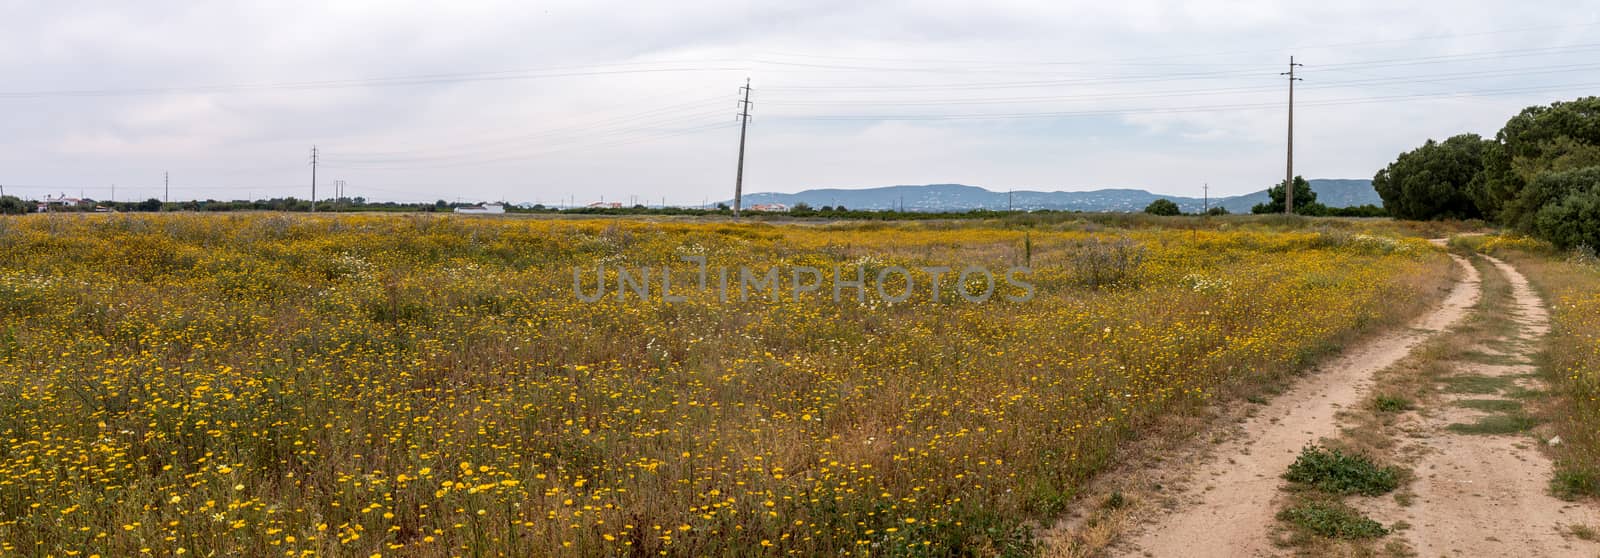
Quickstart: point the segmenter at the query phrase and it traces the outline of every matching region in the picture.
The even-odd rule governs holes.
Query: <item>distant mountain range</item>
[[[801,202],[815,208],[844,205],[848,209],[885,210],[903,207],[910,211],[959,211],[977,209],[1003,210],[1008,208],[1008,193],[992,191],[981,187],[956,184],[933,184],[929,185],[905,185],[857,189],[814,189],[793,193],[755,193],[744,196],[744,207],[760,204],[779,203],[791,206]],[[1177,203],[1184,212],[1202,211],[1202,198],[1161,195],[1138,189],[1102,189],[1082,192],[1017,190],[1010,193],[1009,206],[1019,210],[1071,210],[1097,212],[1140,212],[1153,200],[1165,198]],[[1383,203],[1367,179],[1311,179],[1310,184],[1319,201],[1331,207],[1344,207]],[[1246,195],[1212,198],[1209,205],[1225,207],[1232,213],[1248,213],[1253,205],[1269,201],[1267,190],[1263,190]]]

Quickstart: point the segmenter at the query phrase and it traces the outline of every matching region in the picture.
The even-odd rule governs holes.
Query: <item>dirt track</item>
[[[1456,433],[1447,428],[1452,424],[1469,424],[1491,413],[1456,406],[1461,400],[1518,402],[1503,394],[1446,394],[1442,403],[1410,429],[1418,435],[1410,440],[1420,447],[1421,462],[1411,465],[1418,478],[1410,485],[1416,496],[1412,506],[1400,507],[1391,500],[1379,500],[1370,515],[1387,525],[1401,520],[1412,526],[1399,534],[1423,557],[1454,556],[1600,556],[1600,545],[1576,539],[1567,530],[1573,525],[1600,525],[1600,514],[1591,506],[1561,501],[1547,493],[1553,467],[1537,446],[1544,443],[1521,432],[1498,435]],[[1549,331],[1548,312],[1525,278],[1507,263],[1488,258],[1511,285],[1513,333],[1468,349],[1481,356],[1474,361],[1455,354],[1450,367],[1453,376],[1471,375],[1509,379],[1517,389],[1542,389],[1533,360],[1540,338]]]
[[[1340,409],[1360,403],[1368,391],[1375,373],[1396,363],[1433,334],[1444,330],[1464,318],[1480,296],[1480,279],[1476,270],[1463,258],[1455,258],[1466,278],[1455,286],[1440,307],[1429,312],[1409,328],[1355,347],[1317,370],[1286,393],[1278,397],[1243,425],[1244,435],[1216,447],[1211,461],[1197,465],[1184,504],[1175,512],[1156,518],[1119,549],[1125,554],[1165,557],[1227,557],[1275,555],[1277,551],[1269,542],[1269,532],[1275,520],[1274,498],[1279,494],[1280,476],[1304,446],[1340,432],[1335,416]]]

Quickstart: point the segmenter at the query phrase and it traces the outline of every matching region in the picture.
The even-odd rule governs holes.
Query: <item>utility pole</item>
[[[164,196],[163,203],[170,203],[170,172],[164,172]]]
[[[317,203],[316,192],[317,180],[316,180],[318,161],[318,148],[314,145],[311,150],[311,188],[312,186],[310,205],[310,212],[313,213],[316,211],[316,201]]]
[[[1287,145],[1286,179],[1284,183],[1285,193],[1285,213],[1290,215],[1294,214],[1293,207],[1294,179],[1293,166],[1293,132],[1294,82],[1301,79],[1295,76],[1295,69],[1304,64],[1296,64],[1292,55],[1289,62],[1289,70],[1279,75],[1287,75],[1289,80],[1289,91]]]
[[[738,161],[736,175],[736,185],[733,212],[734,217],[739,217],[742,206],[742,178],[744,162],[747,126],[750,116],[749,112],[751,105],[749,98],[751,90],[749,77],[747,83],[742,87],[743,99],[740,103],[741,109],[739,115],[741,123],[741,128]]]
[[[1203,213],[1209,213],[1209,186],[1207,182],[1203,186]]]
[[[1014,211],[1013,198],[1013,191],[1008,189],[1008,212]]]

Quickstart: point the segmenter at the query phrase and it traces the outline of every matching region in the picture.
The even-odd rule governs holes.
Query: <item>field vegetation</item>
[[[1498,422],[1466,426],[1482,430],[1519,430],[1528,428],[1539,418],[1550,419],[1560,441],[1547,446],[1556,458],[1556,472],[1551,489],[1559,496],[1574,498],[1600,496],[1600,262],[1588,251],[1559,252],[1547,244],[1512,235],[1461,239],[1458,243],[1507,258],[1522,270],[1546,300],[1551,312],[1551,331],[1541,364],[1545,379],[1552,388],[1550,403],[1537,418],[1516,413]]]
[[[376,215],[34,215],[0,219],[0,554],[49,555],[846,555],[1026,555],[1036,550],[1032,532],[1065,514],[1087,479],[1117,460],[1118,447],[1165,418],[1245,399],[1361,333],[1405,321],[1437,298],[1449,275],[1449,259],[1424,241],[1352,222],[1262,218],[1116,223],[1050,218],[918,223],[752,224]],[[833,302],[831,274],[813,292],[723,302],[714,289],[680,291],[686,300],[608,296],[588,304],[574,294],[574,272],[670,266],[675,286],[694,282],[689,256],[715,267],[863,269],[867,278],[890,266],[1028,266],[1036,297],[975,303],[957,296],[954,274],[942,275],[942,291],[893,304],[872,295]],[[1575,348],[1560,366],[1593,370],[1600,303],[1593,289],[1563,297],[1557,318]],[[1309,525],[1326,524],[1327,508],[1298,514]],[[1594,389],[1593,378],[1574,372],[1568,389]]]

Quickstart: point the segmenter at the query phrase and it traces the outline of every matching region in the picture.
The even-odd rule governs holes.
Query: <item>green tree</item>
[[[1226,207],[1220,206],[1213,206],[1205,211],[1205,215],[1214,216],[1221,216],[1230,214],[1230,211]]]
[[[1144,212],[1152,215],[1169,216],[1181,215],[1181,208],[1174,202],[1164,198],[1153,200],[1144,210]]]
[[[1600,247],[1600,165],[1575,170],[1542,174],[1526,187],[1522,199],[1539,207],[1527,219],[1528,225],[1524,230],[1561,248],[1571,248],[1579,246]]]
[[[1295,213],[1303,215],[1319,215],[1326,212],[1326,208],[1320,204],[1316,203],[1316,194],[1311,189],[1308,181],[1300,176],[1294,176],[1294,195]],[[1252,213],[1259,214],[1284,213],[1286,204],[1284,184],[1280,183],[1268,189],[1270,202],[1253,206]]]
[[[1600,163],[1600,97],[1589,96],[1571,101],[1528,107],[1509,120],[1496,135],[1496,146],[1484,153],[1484,174],[1472,185],[1471,194],[1483,214],[1515,228],[1529,230],[1540,207],[1533,199],[1524,199],[1524,190],[1542,174],[1574,170]]]
[[[151,212],[157,212],[162,210],[163,203],[158,199],[154,198],[150,198],[137,204],[135,208],[136,211]]]
[[[1483,217],[1482,213],[1470,193],[1472,185],[1482,172],[1484,152],[1494,148],[1495,144],[1475,134],[1462,134],[1450,138],[1441,143],[1430,139],[1417,149],[1401,154],[1395,161],[1376,173],[1371,183],[1383,201],[1384,208],[1397,219],[1426,220],[1445,218],[1464,219]]]
[[[0,214],[23,214],[28,213],[31,209],[28,203],[15,196],[5,196],[0,198]]]

